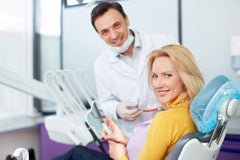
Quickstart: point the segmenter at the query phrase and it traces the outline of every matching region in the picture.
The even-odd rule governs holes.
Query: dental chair
[[[226,126],[228,121],[236,114],[239,108],[240,92],[239,86],[233,81],[227,77],[222,75],[216,77],[207,84],[204,88],[194,99],[191,105],[190,110],[191,115],[198,129],[199,133],[191,133],[184,136],[177,142],[168,156],[166,160],[216,160],[217,157],[227,132]]]

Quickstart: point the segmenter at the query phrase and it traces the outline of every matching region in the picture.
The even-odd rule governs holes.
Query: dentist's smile
[[[121,38],[116,39],[118,40],[114,40],[113,39],[112,44],[117,47],[121,47],[123,44],[122,40],[123,40],[122,36]]]

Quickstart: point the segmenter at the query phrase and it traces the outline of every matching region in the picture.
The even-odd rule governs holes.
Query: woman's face
[[[165,104],[172,100],[174,100],[179,95],[184,92],[185,87],[178,73],[174,63],[172,61],[169,57],[159,57],[154,60],[152,68],[152,81],[153,87],[159,97],[160,102],[163,104]]]

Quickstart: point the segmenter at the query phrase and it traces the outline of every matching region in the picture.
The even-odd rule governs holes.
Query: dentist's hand
[[[128,121],[134,121],[143,111],[137,107],[139,105],[136,103],[126,101],[122,101],[124,102],[119,103],[116,109],[117,115],[121,118]]]

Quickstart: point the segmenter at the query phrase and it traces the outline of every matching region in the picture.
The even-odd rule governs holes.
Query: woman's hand
[[[112,132],[112,134],[108,135],[105,131],[104,134],[104,139],[108,141],[115,141],[115,142],[124,144],[125,146],[127,145],[129,140],[123,133],[119,127],[111,118],[107,117],[106,117],[104,121],[104,122]]]
[[[108,141],[109,145],[109,154],[111,158],[115,160],[119,160],[122,156],[127,154],[127,151],[125,145],[120,143],[115,142],[115,141],[110,140]]]

